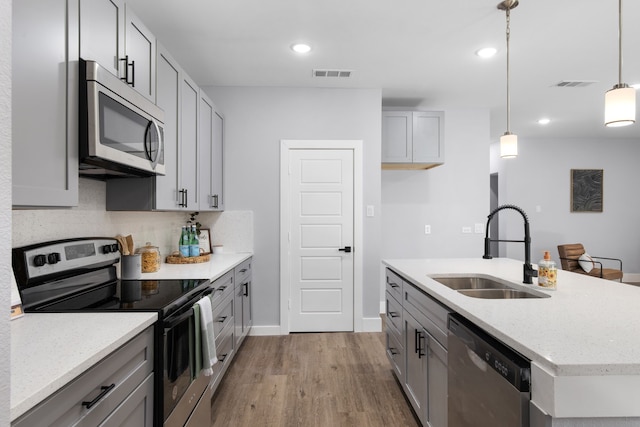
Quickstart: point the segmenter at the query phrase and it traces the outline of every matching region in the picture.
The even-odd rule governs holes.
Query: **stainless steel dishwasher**
[[[463,427],[506,427],[529,426],[530,376],[530,361],[457,314],[449,314],[448,337],[448,421],[450,426]]]

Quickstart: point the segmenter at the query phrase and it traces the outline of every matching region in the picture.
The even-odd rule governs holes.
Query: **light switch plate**
[[[369,217],[374,217],[374,206],[372,205],[367,205],[366,210],[366,216]]]

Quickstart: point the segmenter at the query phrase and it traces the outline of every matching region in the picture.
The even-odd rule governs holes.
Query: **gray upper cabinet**
[[[199,209],[202,211],[220,211],[224,210],[223,186],[223,119],[213,103],[204,92],[200,89],[199,157],[200,170],[199,183]]]
[[[444,163],[444,112],[405,111],[382,111],[382,157],[383,169],[427,169]]]
[[[156,210],[161,211],[198,210],[198,165],[197,160],[199,93],[199,89],[162,45],[158,44],[157,49],[157,105],[165,111],[164,147],[165,175],[146,178],[133,178],[111,179],[107,181],[107,210]]]
[[[127,4],[125,10],[126,27],[125,28],[125,61],[123,61],[121,66],[124,67],[126,62],[126,69],[121,70],[120,77],[125,79],[136,90],[147,98],[154,102],[156,101],[156,38],[146,27],[135,14]]]
[[[147,98],[155,102],[156,50],[156,38],[146,27],[123,0],[81,0],[80,21],[81,32],[80,43],[80,55],[83,59],[95,61],[131,86]]]
[[[123,0],[81,0],[80,20],[81,24],[80,49],[80,55],[83,59],[95,61],[116,76],[120,76],[120,68],[125,64],[121,59],[125,57],[124,41],[125,37],[125,6]]]
[[[13,2],[12,76],[12,204],[17,207],[69,207],[78,205],[78,49],[79,43],[78,2],[70,0],[22,0]]]
[[[198,180],[198,135],[199,131],[198,126],[199,120],[198,116],[199,106],[199,89],[193,80],[183,72],[181,82],[181,135],[179,159],[180,183],[180,187],[181,197],[179,207],[192,210],[199,209]]]

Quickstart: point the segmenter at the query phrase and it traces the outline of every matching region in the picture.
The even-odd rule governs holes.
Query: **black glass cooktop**
[[[208,287],[209,281],[205,279],[190,279],[186,280],[118,280],[94,285],[89,288],[85,286],[82,291],[76,291],[70,292],[66,295],[58,295],[54,298],[45,299],[36,304],[25,306],[25,311],[36,312],[102,311],[161,311],[165,316],[197,294],[201,293]]]

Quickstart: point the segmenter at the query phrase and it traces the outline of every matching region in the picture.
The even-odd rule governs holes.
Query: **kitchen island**
[[[640,288],[628,285],[558,270],[558,290],[552,291],[534,285],[523,285],[523,262],[502,258],[487,260],[479,259],[405,259],[383,260],[384,264],[417,287],[531,360],[532,403],[555,419],[578,420],[597,417],[599,425],[640,425],[640,342],[637,337],[640,326]],[[434,280],[429,276],[481,274],[497,277],[511,282],[515,288],[532,289],[548,294],[550,298],[533,298],[492,300],[468,297]]]

